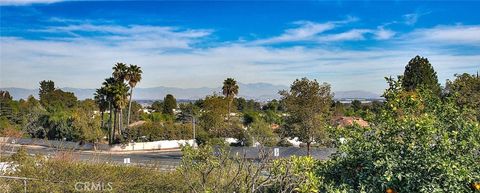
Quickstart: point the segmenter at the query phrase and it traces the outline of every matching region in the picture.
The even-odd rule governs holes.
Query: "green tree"
[[[96,90],[96,91],[94,94],[94,98],[95,102],[98,106],[100,112],[101,118],[101,127],[104,128],[104,115],[105,111],[109,108],[109,102],[107,99],[107,92],[104,86],[101,88]]]
[[[236,81],[232,78],[227,78],[223,83],[222,92],[225,97],[228,101],[228,109],[227,120],[230,120],[231,106],[236,95],[238,94],[239,88]]]
[[[151,106],[151,109],[155,111],[156,112],[163,112],[163,108],[164,104],[163,106],[163,101],[154,101]]]
[[[62,140],[73,141],[79,138],[79,134],[72,125],[72,113],[69,111],[60,111],[56,110],[39,118],[46,132],[46,137],[49,139]]]
[[[251,124],[248,128],[248,133],[252,138],[253,136],[253,141],[256,141],[265,146],[274,146],[278,137],[273,131],[269,124],[263,120],[259,119]]]
[[[336,102],[332,104],[333,111],[333,115],[336,116],[344,116],[345,114],[346,108],[345,110],[345,105],[340,102],[341,101],[336,101]]]
[[[452,81],[448,80],[446,85],[446,89],[448,93],[447,96],[454,97],[456,104],[464,110],[473,111],[472,115],[476,116],[476,120],[480,120],[480,75],[471,75],[467,73],[462,74],[455,74],[455,80]]]
[[[101,125],[100,125],[98,120],[99,118],[94,115],[93,111],[89,111],[85,109],[81,108],[78,108],[73,111],[72,116],[72,126],[76,132],[74,133],[78,133],[78,137],[76,140],[95,143],[98,143],[101,138],[103,137],[103,133],[101,129]]]
[[[353,100],[351,103],[351,105],[354,111],[358,113],[361,109],[362,111],[362,105],[361,101],[357,100]]]
[[[260,119],[260,114],[258,112],[252,111],[248,111],[243,113],[243,121],[244,125],[248,126],[255,122],[259,121],[261,118]]]
[[[14,116],[14,114],[12,104],[12,98],[8,91],[1,91],[0,89],[0,117],[4,117],[9,120],[11,120]]]
[[[104,99],[106,99],[110,113],[109,116],[109,143],[118,142],[124,131],[123,126],[123,109],[128,105],[129,86],[125,83],[126,69],[126,65],[122,63],[117,63],[113,68],[112,77],[105,79],[100,90],[99,96],[104,95]]]
[[[405,90],[410,91],[414,90],[420,87],[424,87],[424,88],[432,90],[433,93],[439,95],[441,91],[440,85],[438,82],[437,74],[430,63],[427,58],[424,58],[419,56],[415,56],[414,58],[409,61],[405,68],[402,81],[402,86]]]
[[[264,110],[263,118],[267,123],[274,124],[272,123],[281,125],[283,120],[280,114],[276,112],[270,110],[266,110],[265,112]]]
[[[116,63],[112,69],[113,71],[112,75],[115,80],[124,82],[126,78],[128,73],[128,68],[126,64],[124,63]]]
[[[201,115],[199,118],[199,123],[201,128],[208,133],[210,137],[218,138],[219,137],[235,137],[242,133],[241,127],[241,123],[236,120],[231,120],[230,123],[227,123],[226,118],[228,103],[228,101],[224,98],[220,96],[216,95],[207,96],[204,101]]]
[[[308,78],[296,79],[291,86],[289,91],[284,90],[279,92],[285,104],[286,111],[289,115],[286,119],[286,123],[283,129],[283,135],[290,137],[298,137],[299,140],[307,144],[307,150],[309,156],[310,154],[310,147],[312,142],[320,143],[325,140],[326,136],[325,130],[330,119],[330,109],[332,101],[332,95],[329,84],[325,83],[321,85],[315,80],[310,81]]]
[[[131,105],[130,122],[131,120],[130,124],[131,124],[140,120],[142,115],[144,114],[142,109],[143,109],[142,105],[135,101],[132,101]]]
[[[200,107],[196,105],[192,102],[188,102],[190,103],[181,103],[180,102],[179,107],[181,111],[180,118],[178,118],[184,122],[192,122],[192,124],[196,124],[191,121],[195,121],[192,119],[197,119],[200,114]]]
[[[127,122],[127,127],[129,126],[130,122],[130,117],[132,100],[133,90],[137,84],[137,83],[141,81],[142,77],[142,72],[141,68],[136,65],[130,65],[127,71],[126,77],[125,79],[127,80],[130,87],[129,105],[128,109]]]
[[[262,109],[266,111],[269,110],[273,111],[274,112],[280,111],[279,110],[280,106],[280,102],[279,104],[278,100],[274,99],[270,101],[265,105],[264,105]]]
[[[46,137],[46,131],[42,124],[40,120],[40,118],[46,116],[47,113],[45,109],[41,106],[40,102],[33,97],[34,96],[29,96],[28,98],[22,106],[22,112],[23,116],[22,126],[25,132],[29,134],[31,136],[35,138],[41,138]]]
[[[115,130],[119,132],[116,134],[120,136],[123,131],[123,110],[126,106],[127,102],[127,97],[129,89],[128,85],[125,83],[128,73],[128,68],[126,64],[122,63],[116,63],[114,67],[111,69],[113,70],[112,75],[115,80],[115,83],[113,91],[114,95],[113,99],[115,108],[116,110],[115,117],[119,116],[118,117],[117,119],[118,123],[118,128],[119,129]]]
[[[39,94],[40,102],[44,107],[48,106],[47,102],[48,100],[49,95],[55,90],[55,85],[53,81],[51,80],[44,80],[40,82]]]
[[[241,112],[243,112],[247,107],[247,102],[245,98],[241,97],[235,99],[235,103],[237,106],[237,110]]]
[[[178,108],[177,107],[177,103],[176,100],[174,96],[170,94],[167,94],[164,99],[163,104],[163,110],[162,112],[169,115],[173,116],[174,114],[174,109]]]
[[[66,92],[60,89],[55,89],[55,87],[54,82],[50,80],[45,82],[45,80],[40,82],[39,97],[40,95],[40,102],[48,111],[61,110],[65,109],[72,108],[77,104],[77,99],[73,92]]]
[[[465,113],[451,99],[443,101],[434,95],[430,89],[422,89],[414,91],[404,90],[401,86],[401,81],[391,79],[387,79],[390,87],[384,93],[386,102],[376,123],[370,128],[366,128],[354,126],[349,136],[345,136],[346,142],[339,147],[337,153],[326,163],[319,168],[317,175],[322,177],[325,188],[322,192],[385,192],[389,190],[393,192],[417,192],[421,193],[440,192],[472,192],[470,185],[480,180],[480,168],[478,154],[480,147],[480,127],[478,123],[465,118]]]
[[[114,89],[115,79],[112,77],[106,79],[105,80],[102,84],[102,87],[99,89],[103,91],[101,91],[105,96],[106,101],[107,99],[109,112],[108,125],[108,134],[109,144],[112,144],[114,140],[114,120],[113,122],[114,117],[113,112],[114,114],[114,106],[113,102],[114,96]]]
[[[124,131],[123,126],[123,110],[126,106],[128,102],[127,95],[128,97],[128,92],[129,88],[127,84],[122,81],[117,81],[113,89],[113,102],[115,109],[115,115],[114,120],[116,117],[116,121],[115,121],[118,125],[116,130],[114,131],[118,132],[115,135],[121,136]]]

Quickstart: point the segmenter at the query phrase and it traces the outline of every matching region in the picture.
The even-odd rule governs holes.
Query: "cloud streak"
[[[1,1],[0,2],[0,6],[22,6],[34,4],[47,4],[61,2],[66,0],[3,0]]]
[[[411,39],[415,42],[434,42],[440,44],[459,45],[463,45],[480,46],[480,25],[460,25],[448,26],[442,25],[444,26],[438,26],[431,28],[418,29],[404,36],[404,39]]]
[[[480,41],[478,35],[480,26],[440,26],[415,30],[410,33],[397,35],[396,32],[380,27],[373,29],[350,29],[332,32],[337,26],[347,24],[354,21],[335,21],[323,23],[315,23],[310,21],[294,22],[299,28],[286,29],[282,35],[270,38],[270,42],[258,43],[269,39],[253,40],[249,42],[236,42],[205,47],[196,45],[207,42],[216,31],[209,29],[189,29],[167,26],[130,25],[126,26],[71,22],[64,25],[59,25],[34,30],[39,33],[49,34],[48,38],[32,39],[12,36],[0,38],[1,87],[13,86],[31,88],[36,86],[40,80],[49,79],[56,81],[59,87],[68,87],[95,88],[110,74],[113,63],[122,62],[137,64],[143,67],[144,77],[139,87],[171,86],[187,88],[208,86],[217,87],[225,77],[234,77],[239,81],[245,83],[264,82],[287,85],[297,78],[306,76],[331,83],[336,90],[352,90],[360,88],[380,94],[385,86],[383,77],[400,74],[408,60],[418,54],[428,57],[438,72],[440,81],[449,78],[454,74],[480,67],[480,54],[466,55],[448,52],[430,47],[441,42],[448,42],[465,45],[471,45]],[[387,41],[391,44],[388,48],[371,46],[360,49],[353,49],[337,47],[305,46],[298,44],[280,47],[270,46],[272,42],[297,42],[306,41],[323,42],[361,40],[366,38]],[[408,43],[416,46],[406,49],[403,45]]]
[[[156,49],[162,51],[169,49],[190,49],[192,44],[210,35],[214,30],[202,29],[181,29],[177,27],[163,26],[131,25],[127,26],[111,25],[76,24],[73,25],[59,26],[50,27],[43,29],[37,29],[32,31],[52,34],[57,36],[50,37],[48,38],[54,41],[70,41],[80,43],[85,42],[89,43],[96,42],[100,44],[109,44],[112,46],[124,47],[129,46],[141,49]]]
[[[293,23],[298,26],[295,28],[286,29],[283,34],[278,36],[254,41],[250,44],[257,45],[268,45],[295,42],[307,42],[319,44],[332,42],[355,41],[363,40],[367,39],[367,35],[373,35],[376,40],[384,40],[392,38],[396,33],[383,27],[379,27],[376,29],[352,29],[340,32],[330,32],[351,23],[358,21],[358,18],[350,17],[344,20],[324,22],[325,23],[318,23],[310,21],[298,21]]]

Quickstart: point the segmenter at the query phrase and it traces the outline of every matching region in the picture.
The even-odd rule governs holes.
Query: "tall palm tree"
[[[101,116],[101,128],[104,128],[104,112],[107,110],[108,106],[108,102],[106,96],[106,91],[104,87],[99,88],[101,89],[96,89],[96,91],[94,94],[94,99],[96,103],[99,108],[99,109]]]
[[[132,101],[133,90],[137,83],[141,81],[142,77],[142,73],[143,73],[140,67],[136,65],[130,65],[127,71],[126,78],[130,87],[130,91],[129,102],[127,120],[127,127],[129,126],[130,122],[131,105]]]
[[[230,120],[231,106],[233,100],[238,93],[239,89],[239,86],[238,86],[236,81],[232,78],[226,78],[228,79],[224,80],[222,90],[224,95],[228,101],[228,111],[227,120]]]
[[[113,70],[112,75],[115,80],[115,95],[113,99],[115,106],[116,114],[119,113],[118,118],[116,121],[118,121],[118,129],[116,134],[120,134],[120,136],[123,129],[123,109],[125,108],[126,104],[125,100],[128,94],[128,87],[125,83],[126,78],[128,73],[128,66],[124,63],[116,63],[114,67],[111,69]]]
[[[128,68],[126,64],[122,63],[116,63],[114,67],[112,68],[113,70],[112,76],[118,81],[122,81],[122,83],[125,79],[125,78],[127,75]]]
[[[123,109],[126,107],[128,100],[127,101],[129,87],[126,83],[117,81],[114,87],[113,99],[113,103],[115,107],[116,114],[118,114],[118,119],[117,117],[118,124],[117,129],[115,135],[121,135],[123,131]]]
[[[113,121],[112,123],[112,119],[114,119],[113,114],[113,101],[115,88],[114,87],[115,83],[115,79],[112,77],[105,79],[105,81],[101,84],[103,85],[102,87],[105,93],[109,111],[109,122],[108,120],[109,125],[108,129],[109,137],[109,143],[112,144],[114,140],[114,132],[115,128],[112,126],[117,124],[112,124],[117,122]]]

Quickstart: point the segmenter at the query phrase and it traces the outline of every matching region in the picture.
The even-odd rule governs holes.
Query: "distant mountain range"
[[[189,100],[202,98],[208,95],[215,93],[221,94],[221,87],[213,88],[206,87],[196,88],[180,88],[159,86],[161,87],[143,88],[135,88],[133,98],[137,100],[156,100],[163,99],[166,94],[173,94],[178,99],[185,99]],[[267,83],[253,83],[247,84],[239,83],[239,96],[249,99],[254,99],[260,101],[266,101],[279,98],[278,91],[288,89],[288,86],[279,85],[275,85]],[[338,99],[350,98],[369,99],[375,99],[380,98],[380,95],[370,92],[359,90],[355,90],[351,91],[339,91],[335,92],[335,98]],[[9,88],[0,88],[0,90],[7,90],[15,99],[26,98],[31,95],[37,98],[38,94],[38,89],[28,89],[11,87]],[[74,88],[66,87],[61,89],[65,91],[72,92],[80,99],[93,98],[94,89]]]

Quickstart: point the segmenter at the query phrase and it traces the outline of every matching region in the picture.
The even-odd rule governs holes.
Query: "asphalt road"
[[[130,158],[130,164],[149,165],[151,164],[160,169],[168,170],[173,169],[180,164],[182,155],[181,151],[147,151],[141,152],[115,153],[103,152],[83,151],[61,150],[40,146],[24,146],[29,154],[34,155],[38,155],[38,154],[50,157],[61,155],[63,154],[71,156],[76,160],[92,162],[99,162],[119,164],[124,164],[124,158]],[[278,147],[278,157],[274,157],[274,148],[269,148],[265,151],[269,151],[272,158],[283,158],[295,155],[299,156],[306,155],[306,148],[290,147]],[[238,155],[243,156],[248,159],[254,159],[258,158],[259,152],[259,148],[251,147],[231,147],[230,152],[231,155]],[[328,159],[337,150],[332,148],[321,148],[323,149],[312,148],[311,155],[317,159]],[[16,152],[21,147],[18,145],[7,145],[2,147],[0,153],[3,155],[10,155]]]
[[[52,157],[63,153],[64,154],[71,156],[75,159],[82,161],[96,162],[115,163],[124,163],[124,158],[130,158],[130,163],[135,164],[156,164],[164,166],[170,166],[174,167],[180,164],[182,153],[179,151],[156,151],[142,152],[120,153],[95,152],[91,151],[81,151],[61,150],[39,146],[24,146],[29,154],[34,155],[42,155]],[[2,147],[1,153],[4,155],[14,154],[21,146],[6,146]]]

